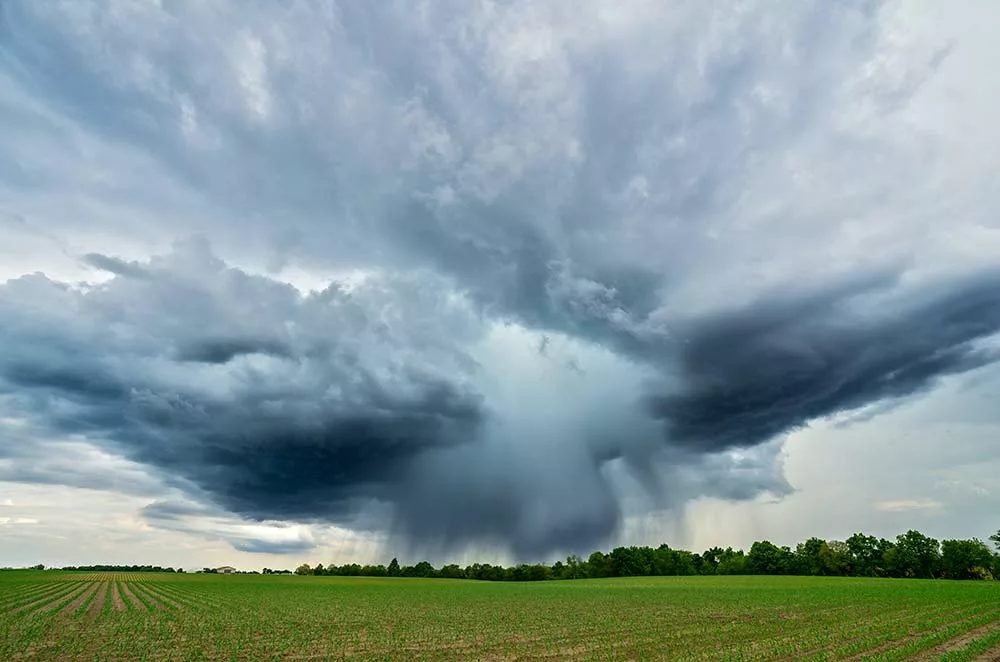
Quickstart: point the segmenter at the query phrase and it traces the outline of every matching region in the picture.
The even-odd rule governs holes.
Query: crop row
[[[182,608],[196,604],[192,601],[177,600],[164,592],[139,583],[112,581],[79,582],[44,584],[18,587],[11,591],[5,591],[3,599],[0,603],[0,612],[12,616],[48,613],[86,613],[90,615],[130,610],[151,611]]]
[[[641,579],[522,584],[312,577],[144,576],[142,582],[120,582],[103,573],[103,581],[0,581],[0,637],[0,659],[272,659],[279,657],[369,659],[558,658],[716,660],[944,659],[950,662],[995,658],[1000,642],[1000,584],[985,583],[774,579]],[[14,605],[32,604],[32,608],[13,614]]]

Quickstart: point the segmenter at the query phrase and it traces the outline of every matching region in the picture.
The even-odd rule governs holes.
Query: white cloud
[[[874,504],[875,509],[887,512],[906,512],[913,511],[935,513],[943,512],[943,505],[941,502],[925,498],[919,499],[905,499],[881,501]]]

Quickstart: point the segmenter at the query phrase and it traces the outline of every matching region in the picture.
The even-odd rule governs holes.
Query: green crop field
[[[529,659],[808,660],[845,659],[1000,660],[1000,583],[835,578],[733,577],[638,578],[525,583],[490,583],[474,581],[237,575],[35,572],[0,572],[0,660],[126,659],[130,660],[409,659]]]

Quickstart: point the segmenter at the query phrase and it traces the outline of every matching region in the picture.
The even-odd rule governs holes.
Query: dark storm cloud
[[[922,295],[901,278],[942,256],[922,220],[943,195],[928,170],[942,152],[897,112],[934,76],[950,51],[935,44],[913,46],[880,2],[693,3],[507,2],[212,4],[192,0],[115,9],[80,3],[12,3],[0,61],[0,137],[4,204],[57,238],[87,227],[83,263],[113,275],[109,282],[80,289],[37,274],[0,285],[0,390],[6,410],[57,436],[73,435],[145,465],[199,499],[248,518],[355,523],[370,500],[393,507],[392,529],[416,545],[490,543],[530,557],[561,549],[584,551],[613,538],[627,512],[618,484],[606,474],[620,469],[664,506],[704,495],[738,500],[788,492],[773,439],[812,420],[919,393],[943,376],[973,369],[993,359],[975,343],[998,331],[996,278],[930,280]],[[273,279],[229,268],[200,240],[145,262],[109,257],[113,244],[149,246],[201,232],[233,262],[297,270],[317,279],[360,269],[360,285],[335,284],[307,296]],[[506,323],[526,333],[524,352],[489,335]],[[163,526],[200,516],[159,507],[146,515]],[[946,214],[960,224],[989,205],[978,202]]]
[[[261,354],[277,357],[292,358],[291,348],[279,342],[266,339],[232,338],[230,339],[206,339],[193,342],[180,348],[177,354],[177,358],[182,361],[191,361],[209,363],[226,363],[238,356],[250,354]]]
[[[473,439],[485,413],[479,396],[462,382],[462,368],[451,353],[436,351],[437,339],[419,337],[419,332],[382,328],[379,319],[405,307],[446,321],[449,313],[426,294],[414,293],[403,303],[386,298],[386,291],[347,294],[333,288],[303,297],[290,287],[223,267],[197,242],[161,260],[141,282],[120,277],[89,290],[73,290],[38,276],[12,281],[0,289],[0,316],[7,321],[0,333],[0,390],[17,399],[16,408],[55,434],[82,434],[104,447],[195,485],[227,509],[254,518],[345,519],[362,499],[384,498],[410,460],[429,449],[466,443]],[[254,330],[281,340],[217,340]],[[397,357],[412,346],[424,347],[421,359],[400,364]],[[58,303],[71,303],[72,311],[59,311]],[[57,306],[43,314],[45,304]]]
[[[863,297],[886,293],[863,288],[853,292],[822,293],[789,301],[766,302],[697,322],[683,331],[679,362],[679,393],[649,399],[650,412],[667,423],[669,443],[707,452],[757,445],[816,419],[931,389],[939,377],[965,372],[993,363],[1000,357],[975,342],[1000,332],[1000,275],[994,272],[969,280],[941,285],[902,302],[879,300],[880,308],[865,309]]]

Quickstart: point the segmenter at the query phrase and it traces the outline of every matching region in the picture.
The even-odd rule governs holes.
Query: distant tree
[[[550,567],[544,564],[536,564],[532,565],[526,566],[526,575],[525,579],[528,581],[545,581],[553,579],[552,571]]]
[[[465,579],[465,570],[456,564],[450,564],[442,567],[438,573],[440,577],[454,579]]]
[[[569,555],[566,560],[566,567],[564,575],[567,579],[574,579],[586,577],[588,568],[587,566],[587,562],[582,560],[578,555]]]
[[[797,545],[795,553],[794,566],[796,574],[817,576],[826,574],[826,565],[823,560],[828,554],[827,544],[825,540],[813,537]]]
[[[719,563],[716,569],[716,574],[721,575],[743,575],[752,573],[747,557],[742,550],[734,550],[730,547],[725,550],[719,557]]]
[[[821,557],[824,568],[824,574],[828,576],[849,576],[851,572],[851,568],[850,553],[847,544],[843,541],[834,540],[827,541],[825,549],[821,554]]]
[[[701,563],[701,556],[685,550],[671,550],[671,555],[674,561],[674,575],[683,575],[687,576],[699,574],[699,567]]]
[[[883,550],[879,546],[879,541],[876,537],[865,535],[861,533],[855,533],[845,541],[848,551],[852,574],[859,576],[866,576],[870,577],[879,576],[884,572]]]
[[[612,570],[609,557],[599,551],[595,551],[589,557],[587,562],[588,568],[588,576],[596,578],[607,577],[611,576]]]
[[[303,564],[296,568],[295,573],[297,575],[310,575],[313,573],[312,569],[309,564]]]
[[[35,570],[44,570],[46,565],[42,564],[38,564],[33,566],[32,566],[28,569]]]
[[[428,561],[424,560],[413,566],[411,576],[416,577],[433,577],[435,574],[435,569]]]
[[[943,576],[952,579],[993,579],[992,565],[994,560],[994,556],[988,546],[977,538],[969,540],[946,540],[941,543],[941,567]]]
[[[400,566],[398,562],[397,558],[393,558],[388,566],[387,571],[388,576],[392,577],[396,577],[400,576]]]
[[[716,574],[724,552],[724,550],[718,547],[712,547],[701,554],[702,561],[700,568],[700,574],[705,574],[707,575]]]
[[[648,548],[633,547],[618,547],[613,550],[608,557],[610,561],[611,575],[620,577],[641,576],[647,576],[652,574],[653,566],[653,556]]]
[[[932,578],[936,576],[939,570],[940,560],[940,546],[937,540],[926,536],[915,530],[910,530],[898,536],[891,559],[890,568],[894,575],[901,577]]]
[[[996,533],[992,534],[989,538],[994,544],[999,553],[1000,551],[1000,529]]]
[[[779,575],[792,574],[794,570],[794,555],[788,547],[779,547],[768,541],[758,541],[753,544],[747,557],[749,568],[754,574],[765,575]]]

